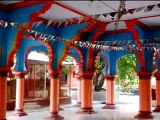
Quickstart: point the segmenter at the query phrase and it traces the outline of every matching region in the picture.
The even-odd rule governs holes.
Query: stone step
[[[27,102],[29,103],[24,103],[24,109],[27,110],[31,110],[40,109],[41,107],[41,105],[38,105],[37,102]]]
[[[37,105],[37,102],[28,102],[23,104],[25,105],[23,106],[32,106]]]
[[[36,105],[32,106],[24,106],[24,109],[27,110],[31,110],[40,109],[41,107],[41,105]]]

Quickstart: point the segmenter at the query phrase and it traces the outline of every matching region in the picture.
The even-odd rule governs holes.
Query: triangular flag
[[[36,25],[37,28],[39,25],[43,23],[43,21],[38,21]]]
[[[129,8],[128,13],[133,14],[135,10],[136,9],[130,9]]]
[[[54,20],[53,25],[54,26],[58,23],[57,20]]]
[[[100,16],[102,14],[97,14],[93,16],[96,21]]]
[[[156,5],[151,5],[147,6],[147,8],[145,10],[145,12],[151,11],[155,6]]]
[[[127,43],[128,46],[131,42],[131,41],[130,39]]]
[[[135,11],[136,12],[138,12],[144,9],[146,7],[138,7],[140,8],[136,8]]]
[[[59,22],[58,27],[60,27],[64,21],[65,20],[59,20],[61,21],[57,21]]]
[[[78,25],[79,24],[84,20],[84,17],[80,17],[78,21]]]
[[[10,23],[10,24],[13,28],[14,24],[14,23]]]
[[[31,28],[35,26],[37,23],[38,22],[33,22],[31,26]]]
[[[156,7],[159,7],[160,9],[160,3],[156,5],[158,6]]]
[[[106,14],[101,14],[106,18],[107,17],[109,13],[104,13]]]
[[[8,22],[4,22],[4,27],[7,27],[8,26]]]
[[[46,28],[53,23],[54,20],[49,20],[47,24]]]
[[[69,23],[69,20],[66,20],[64,24],[65,24],[66,27]]]
[[[116,15],[117,12],[113,12],[111,13],[110,14],[112,20],[113,20],[115,15]]]
[[[88,22],[89,18],[90,17],[85,17],[84,20],[84,22]]]

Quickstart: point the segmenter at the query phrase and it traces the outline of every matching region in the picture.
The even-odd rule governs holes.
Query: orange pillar
[[[7,72],[5,72],[1,71],[0,76],[0,120],[6,120],[6,107],[7,103],[6,105],[7,101]]]
[[[15,109],[15,115],[19,116],[23,116],[27,115],[24,111],[23,109],[24,105],[24,85],[25,75],[28,73],[24,72],[20,72],[18,73],[14,73],[16,76],[17,77],[16,82],[16,94]]]
[[[139,74],[138,72],[139,80],[139,112],[135,117],[135,118],[139,118],[150,119],[154,117],[150,114],[152,113],[151,110],[151,77],[152,73],[140,72]]]
[[[155,75],[156,79],[156,106],[154,110],[152,111],[155,112],[160,112],[160,75],[158,76],[159,75]]]
[[[107,75],[106,78],[106,105],[103,107],[101,108],[106,109],[115,109],[115,82],[114,78],[115,80],[115,75]]]
[[[62,120],[65,118],[61,116],[58,114],[59,104],[59,72],[55,71],[55,72],[51,74],[50,89],[50,115],[46,118],[44,119],[51,120]]]
[[[77,104],[78,106],[81,105],[81,78],[79,78],[81,77],[77,78]]]
[[[92,106],[93,96],[93,91],[92,87],[93,85],[93,81],[92,79],[93,75],[91,74],[85,74],[82,76],[81,83],[81,110],[76,113],[85,113],[90,114],[95,113],[93,110]]]

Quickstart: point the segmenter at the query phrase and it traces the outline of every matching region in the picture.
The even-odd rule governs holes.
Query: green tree
[[[69,74],[70,74],[71,70],[70,72],[70,67],[67,65],[66,65],[62,67],[62,74],[66,75]],[[74,59],[70,56],[67,56],[64,61],[69,63],[73,63]]]
[[[100,57],[97,59],[96,59],[95,63],[96,71],[94,76],[93,79],[94,90],[97,91],[101,90],[104,83],[105,78],[104,77],[103,73],[104,63],[102,58]]]
[[[136,59],[135,55],[127,55],[121,58],[120,59],[118,62],[118,71],[119,79],[119,83],[121,87],[125,92],[129,92],[134,85],[137,85],[138,81],[137,79],[137,75],[135,74],[134,70],[136,66]]]

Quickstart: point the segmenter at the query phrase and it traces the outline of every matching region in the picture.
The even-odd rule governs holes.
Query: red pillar
[[[79,77],[77,77],[77,104],[78,106],[81,105],[81,78]]]
[[[84,74],[82,75],[81,84],[81,110],[76,113],[83,113],[90,114],[95,113],[93,110],[92,106],[93,96],[93,88],[92,90],[93,83],[93,79],[92,81],[93,74],[91,73],[86,73],[88,74]]]
[[[7,73],[9,72],[4,71],[0,71],[0,120],[6,120],[6,106],[7,104],[6,105],[7,101]]]
[[[134,117],[136,118],[140,118],[149,119],[153,118],[151,110],[151,77],[152,73],[143,72],[139,72],[141,73],[138,73],[139,79],[139,98],[140,96],[139,101],[139,113]]]
[[[63,117],[58,114],[59,104],[59,72],[57,71],[53,71],[55,72],[51,72],[53,73],[49,75],[51,75],[50,88],[50,115],[46,118],[44,119],[51,120],[62,120],[65,118]]]
[[[115,75],[107,75],[106,78],[106,105],[103,107],[101,108],[106,109],[115,109]]]
[[[154,110],[152,111],[155,112],[160,112],[160,74],[156,75],[155,74],[156,80],[156,106]]]
[[[16,94],[15,109],[15,115],[19,116],[23,116],[27,115],[24,111],[23,109],[24,105],[24,85],[25,75],[28,73],[26,72],[18,72],[14,73],[16,76],[17,77],[16,82]]]

